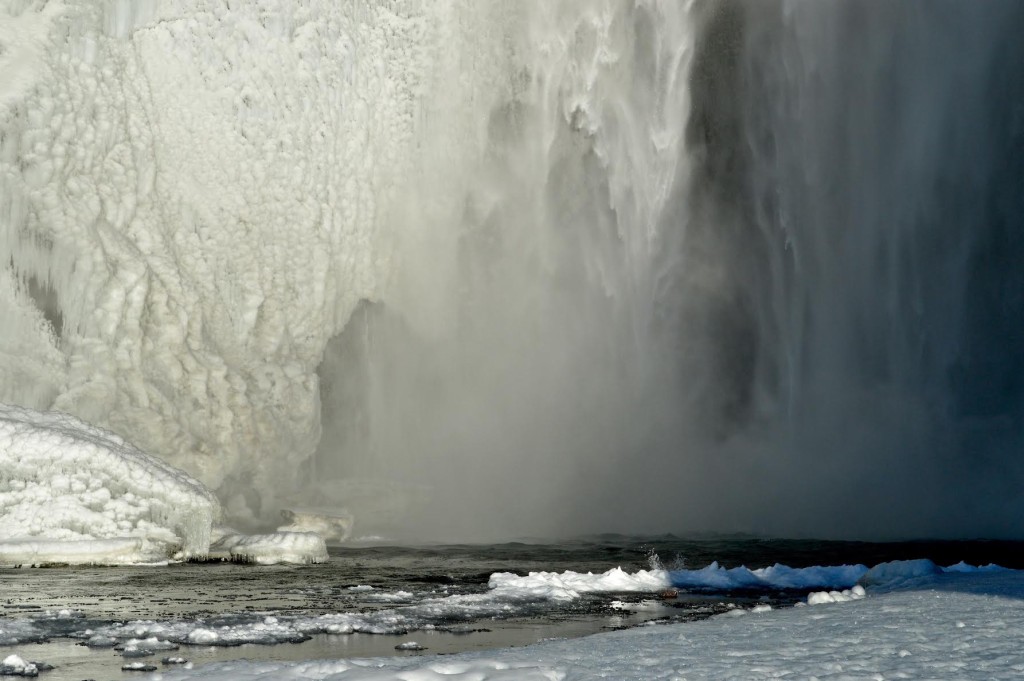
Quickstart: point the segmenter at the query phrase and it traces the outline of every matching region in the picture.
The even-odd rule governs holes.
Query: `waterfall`
[[[0,402],[64,410],[113,430],[215,487],[238,524],[269,524],[283,506],[346,507],[364,532],[459,538],[566,532],[719,530],[831,536],[1014,535],[1024,438],[1024,244],[1021,233],[1024,54],[1015,41],[1024,13],[1015,3],[605,0],[295,2],[11,0],[0,18]]]

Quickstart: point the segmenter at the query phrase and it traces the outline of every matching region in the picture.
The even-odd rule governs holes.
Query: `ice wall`
[[[561,441],[594,412],[610,417],[606,431],[629,418],[623,404],[656,362],[647,359],[650,304],[649,259],[658,247],[654,224],[667,195],[685,176],[679,145],[686,107],[687,9],[674,3],[272,2],[245,4],[166,0],[159,2],[16,2],[5,7],[3,71],[17,87],[5,89],[2,116],[3,314],[0,398],[35,407],[57,407],[120,432],[217,488],[234,516],[275,516],[278,496],[303,493],[310,472],[348,476],[372,459],[371,476],[408,478],[433,466],[426,490],[490,441],[503,439],[533,462],[557,460],[560,448],[582,453],[592,441]],[[318,373],[328,340],[341,332],[360,299],[381,304],[405,326],[407,336],[385,339],[371,369],[408,364],[425,345],[435,348],[421,372],[411,371],[363,403],[374,412],[374,442],[347,449],[326,441],[314,465],[306,465],[321,436]],[[586,410],[542,412],[567,396],[573,377],[597,360],[606,366],[586,388]],[[502,403],[523,404],[542,393],[545,401],[509,413],[513,430],[491,432]],[[537,416],[555,448],[536,441],[512,443]],[[443,442],[451,427],[473,430],[471,441]],[[344,365],[330,380],[345,386],[358,369]],[[462,410],[479,390],[488,414]],[[568,455],[543,494],[577,463]],[[440,382],[436,394],[422,391],[425,372]],[[521,378],[546,371],[551,377],[525,388]],[[622,369],[630,391],[614,396]],[[347,431],[346,413],[328,418]]]
[[[501,65],[501,39],[483,19],[493,8],[472,3],[197,2],[116,2],[7,2],[0,10],[0,297],[0,401],[64,410],[113,429],[218,488],[236,511],[260,513],[263,497],[295,486],[300,465],[313,451],[319,436],[318,365],[328,338],[339,332],[360,298],[378,299],[395,264],[393,230],[409,219],[406,196],[422,154],[435,153],[456,169],[428,182],[431,196],[416,212],[445,214],[447,183],[458,184],[463,161],[477,153],[478,122],[462,108],[468,98],[487,98],[493,69]]]

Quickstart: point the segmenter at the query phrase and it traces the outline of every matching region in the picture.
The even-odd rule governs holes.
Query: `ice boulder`
[[[209,548],[213,523],[220,517],[220,507],[213,493],[189,475],[137,449],[118,436],[59,412],[42,412],[0,404],[0,564],[93,563],[147,562],[172,557],[204,556]]]

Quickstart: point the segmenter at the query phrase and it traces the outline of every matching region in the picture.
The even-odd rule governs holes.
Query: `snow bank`
[[[146,562],[180,552],[186,556],[204,555],[209,547],[212,525],[219,514],[219,503],[210,491],[186,474],[136,448],[114,434],[92,426],[66,414],[0,405],[0,564]]]

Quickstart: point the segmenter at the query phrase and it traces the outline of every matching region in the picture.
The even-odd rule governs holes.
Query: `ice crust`
[[[66,414],[0,405],[0,564],[145,562],[165,559],[176,553],[183,556],[204,555],[209,547],[212,524],[221,512],[216,498],[205,486],[181,471],[149,455],[114,434],[92,426]]]

